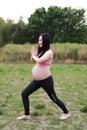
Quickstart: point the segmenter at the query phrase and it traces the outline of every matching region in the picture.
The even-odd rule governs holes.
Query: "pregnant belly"
[[[47,78],[49,75],[50,77],[50,71],[48,67],[43,67],[43,68],[36,65],[35,65],[33,69],[32,70],[32,75],[33,79],[37,80],[41,80]]]

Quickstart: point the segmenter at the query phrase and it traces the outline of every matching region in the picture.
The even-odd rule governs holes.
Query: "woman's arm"
[[[50,57],[52,60],[53,56],[53,52],[50,50],[46,52],[43,56],[39,58],[32,52],[32,58],[37,62],[43,62],[49,59]]]
[[[32,55],[30,61],[34,63],[37,62],[33,59]]]
[[[35,63],[36,62],[32,56],[32,52],[36,57],[37,55],[37,50],[35,46],[34,45],[31,49],[31,62]]]

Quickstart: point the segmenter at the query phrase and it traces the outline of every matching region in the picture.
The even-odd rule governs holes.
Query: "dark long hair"
[[[39,35],[42,36],[42,41],[43,47],[39,47],[38,45],[38,54],[40,58],[46,51],[50,49],[50,41],[51,43],[50,38],[50,34],[46,33],[43,33]]]

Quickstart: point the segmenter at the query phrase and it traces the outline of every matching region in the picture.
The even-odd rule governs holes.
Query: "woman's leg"
[[[25,115],[30,115],[29,101],[29,100],[28,96],[39,88],[38,84],[37,86],[37,81],[34,80],[23,90],[22,95],[22,100],[23,102]]]
[[[22,95],[22,99],[24,107],[24,115],[18,117],[17,120],[26,120],[30,119],[30,114],[29,101],[28,96],[39,88],[41,88],[37,85],[37,81],[34,80],[23,90]]]
[[[50,77],[42,81],[42,85],[43,89],[47,92],[48,96],[50,97],[52,101],[56,103],[63,111],[66,115],[68,112],[67,108],[66,107],[62,101],[57,97],[54,89],[54,85],[52,76],[50,76]]]

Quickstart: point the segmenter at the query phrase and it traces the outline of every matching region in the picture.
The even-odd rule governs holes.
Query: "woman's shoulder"
[[[53,54],[53,52],[50,48],[47,52],[48,53]]]
[[[53,53],[54,52],[50,49],[45,52],[49,53]]]
[[[45,54],[48,55],[48,56],[53,58],[53,52],[50,48],[48,51],[47,50]]]

